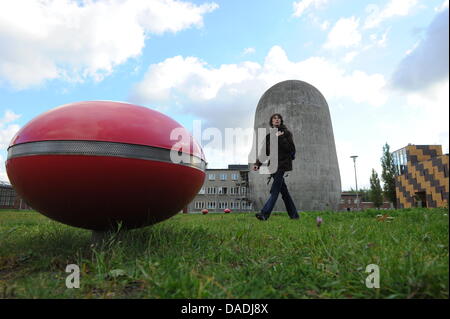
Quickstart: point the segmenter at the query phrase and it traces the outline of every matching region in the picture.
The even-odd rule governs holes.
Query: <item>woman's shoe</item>
[[[267,217],[261,213],[257,213],[256,215],[255,213],[255,217],[258,219],[262,221],[266,221],[267,219]]]

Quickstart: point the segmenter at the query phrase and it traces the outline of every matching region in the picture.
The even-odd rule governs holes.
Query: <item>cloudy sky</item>
[[[215,127],[225,134],[225,128],[252,128],[257,102],[265,90],[280,81],[294,79],[309,82],[322,92],[329,104],[337,149],[343,190],[354,187],[354,173],[351,155],[357,155],[358,186],[368,187],[371,168],[381,173],[380,160],[383,145],[387,142],[393,151],[411,144],[441,144],[446,154],[449,148],[449,17],[448,0],[263,0],[186,1],[162,0],[2,0],[0,4],[0,159],[4,164],[8,144],[13,135],[30,120],[43,112],[66,103],[89,100],[106,100],[125,101],[149,107],[169,115],[192,131],[194,120],[201,120],[202,130]],[[210,168],[220,168],[232,163],[246,163],[250,146],[243,143],[224,155],[205,133],[201,140]],[[0,180],[8,181],[3,163],[0,168]]]

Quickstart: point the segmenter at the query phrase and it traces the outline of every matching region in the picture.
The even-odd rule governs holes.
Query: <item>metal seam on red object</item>
[[[18,144],[12,146],[8,148],[8,160],[19,157],[41,155],[75,155],[98,156],[106,156],[128,158],[166,162],[174,164],[178,164],[193,167],[205,171],[206,165],[205,161],[195,155],[184,153],[188,158],[187,162],[185,157],[182,162],[173,162],[170,157],[171,150],[163,148],[141,145],[114,142],[92,141],[71,141],[65,140],[63,141],[41,141]],[[178,155],[181,155],[179,151]]]

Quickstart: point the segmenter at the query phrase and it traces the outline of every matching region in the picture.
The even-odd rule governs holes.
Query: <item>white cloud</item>
[[[242,54],[243,55],[247,55],[254,54],[256,52],[255,48],[251,47],[247,47],[249,48],[245,48]]]
[[[10,110],[5,110],[3,115],[0,119],[0,151],[6,150],[14,135],[19,131],[20,127],[19,125],[13,123],[22,116],[17,114]],[[0,181],[5,181],[9,182],[8,176],[7,176],[4,163],[5,159],[0,155]]]
[[[357,166],[358,187],[369,187],[369,180],[372,167],[380,174],[381,170],[380,160],[384,143],[388,143],[392,152],[409,144],[442,145],[443,153],[449,153],[449,104],[448,81],[443,81],[424,91],[406,94],[398,94],[391,92],[390,98],[396,102],[389,103],[395,107],[384,106],[374,113],[367,111],[364,117],[373,119],[366,122],[363,131],[356,129],[360,134],[351,135],[341,128],[335,132],[336,146],[343,189],[355,188],[353,162],[350,158],[351,155],[358,155]],[[355,121],[365,120],[361,118]],[[373,120],[377,118],[381,120]]]
[[[402,107],[402,114],[401,122],[395,123],[386,121],[378,123],[380,131],[390,131],[395,132],[390,138],[396,150],[410,143],[419,145],[422,144],[437,144],[442,145],[444,152],[449,153],[449,81],[446,79],[422,91],[412,92],[403,95],[405,99],[405,103]]]
[[[330,22],[327,20],[323,20],[315,14],[313,13],[309,13],[307,16],[309,21],[314,25],[318,27],[322,30],[324,31],[328,30],[330,26]]]
[[[416,129],[411,133],[415,144],[442,144],[444,151],[449,152],[449,80],[447,79],[433,85],[425,90],[412,92],[407,95],[407,105],[413,109],[415,114],[412,120],[415,124]],[[423,125],[424,120],[429,125]]]
[[[167,101],[174,95],[178,95],[181,97],[186,97],[190,100],[197,101],[211,100],[217,96],[219,91],[222,87],[240,83],[253,77],[253,73],[260,67],[256,63],[246,62],[239,65],[223,65],[216,69],[210,68],[206,63],[195,57],[190,57],[184,58],[180,56],[166,59],[165,61],[151,66],[145,76],[144,80],[136,86],[135,91],[139,99],[155,101]]]
[[[349,140],[336,139],[336,147],[341,179],[341,186],[343,191],[352,189],[356,190],[355,171],[353,159],[349,157],[357,154],[356,165],[356,174],[358,185],[358,190],[365,188],[369,188],[369,178],[372,167],[380,173],[379,168],[379,159],[381,156],[381,145],[380,149],[373,147],[370,149],[366,149],[362,150],[361,146],[353,141]]]
[[[327,20],[325,21],[324,22],[320,24],[320,28],[325,31],[326,30],[329,28],[330,24],[331,23]]]
[[[2,118],[0,118],[0,127],[1,127],[6,124],[14,121],[21,117],[17,114],[9,110],[6,110]]]
[[[349,63],[358,55],[359,55],[359,52],[357,51],[351,51],[346,54],[344,58],[344,62]]]
[[[2,118],[0,118],[0,150],[3,150],[7,148],[11,140],[14,135],[20,128],[20,126],[12,123],[21,117],[17,114],[7,109],[4,113]]]
[[[364,29],[368,29],[376,27],[386,20],[392,18],[396,16],[406,16],[410,14],[412,10],[417,4],[419,0],[390,0],[385,7],[381,10],[376,4],[371,4],[366,7],[366,12],[370,13],[366,19],[364,25]]]
[[[6,166],[2,164],[0,167],[0,181],[4,182],[8,182],[9,184],[9,179],[6,172],[5,167]],[[4,159],[0,154],[0,162],[3,163],[4,163]]]
[[[386,31],[386,32],[382,34],[381,38],[376,41],[378,42],[376,42],[378,46],[382,47],[386,47],[387,41],[387,37],[389,30]]]
[[[416,42],[412,47],[413,48],[408,49],[405,53],[405,56],[409,55],[416,50],[416,49],[419,45],[421,41],[420,40]]]
[[[183,57],[179,56],[167,59],[160,63],[150,66],[143,80],[136,84],[130,95],[130,101],[155,107],[179,107],[178,112],[189,112],[207,121],[209,125],[220,128],[231,127],[252,127],[253,112],[260,97],[269,87],[281,81],[289,79],[298,79],[310,83],[319,89],[328,100],[342,98],[358,103],[365,103],[375,106],[383,105],[386,101],[386,95],[383,89],[385,82],[384,77],[379,74],[367,74],[361,71],[355,71],[350,73],[345,70],[321,57],[314,57],[298,62],[290,61],[285,52],[280,46],[273,46],[267,55],[262,65],[254,62],[246,62],[239,64],[222,65],[215,68],[195,57]]]
[[[219,7],[214,3],[197,5],[187,2],[172,0],[157,0],[139,1],[127,0],[93,1],[50,0],[44,1],[18,0],[0,2],[0,41],[2,45],[0,52],[0,79],[16,88],[21,89],[40,84],[46,80],[60,78],[72,81],[81,81],[87,78],[99,80],[113,71],[113,68],[131,58],[139,56],[149,35],[176,32],[191,27],[203,27],[203,15]]]
[[[334,49],[342,47],[347,48],[356,46],[360,43],[362,36],[358,29],[359,24],[359,20],[355,16],[350,18],[343,18],[339,19],[328,34],[327,42],[324,44],[324,48],[330,49]]]
[[[299,17],[306,11],[310,8],[313,7],[317,9],[318,8],[327,4],[329,0],[300,0],[302,1],[295,2],[293,3],[293,7],[294,11],[293,16],[298,17]]]
[[[400,63],[392,76],[391,82],[391,86],[400,90],[415,91],[425,89],[448,78],[449,74],[449,9],[447,8],[438,13],[429,26],[424,39],[416,44],[413,49],[411,49]]]
[[[435,8],[435,11],[440,12],[444,10],[449,8],[449,0],[445,0],[439,7]]]
[[[374,46],[379,47],[386,47],[387,41],[387,37],[389,30],[388,28],[380,37],[379,34],[374,33],[369,36]]]

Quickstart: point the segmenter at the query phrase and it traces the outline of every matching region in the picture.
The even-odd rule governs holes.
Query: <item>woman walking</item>
[[[269,122],[271,127],[277,129],[276,135],[278,140],[278,162],[277,171],[271,175],[273,182],[270,192],[270,196],[259,214],[257,212],[256,217],[260,220],[268,220],[280,193],[284,202],[288,214],[291,219],[298,219],[299,217],[297,210],[288,190],[284,177],[285,172],[292,170],[292,161],[295,157],[296,150],[294,145],[292,133],[287,129],[280,114],[276,113],[271,116]],[[266,154],[270,156],[270,133],[266,135]],[[254,172],[258,170],[262,164],[258,158],[253,167]]]

